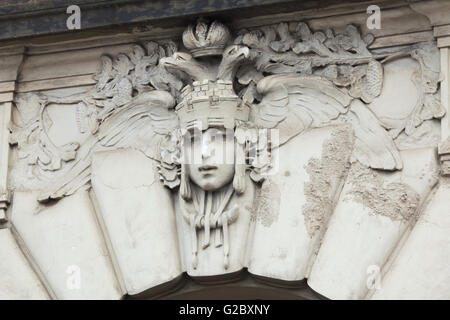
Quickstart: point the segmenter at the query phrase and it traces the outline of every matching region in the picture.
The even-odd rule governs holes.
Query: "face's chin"
[[[223,187],[231,182],[234,176],[234,164],[230,164],[210,165],[200,164],[202,165],[189,165],[189,175],[192,182],[193,182],[202,189],[206,191],[215,191]]]

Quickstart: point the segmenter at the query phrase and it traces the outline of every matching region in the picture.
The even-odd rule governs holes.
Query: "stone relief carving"
[[[38,166],[40,170],[49,171],[53,171],[61,169],[63,160],[65,162],[76,159],[76,151],[79,147],[79,143],[72,143],[62,146],[56,146],[48,136],[47,131],[52,126],[52,121],[49,117],[46,108],[47,103],[45,97],[35,94],[26,94],[16,99],[16,105],[20,116],[17,123],[12,125],[12,133],[10,136],[10,144],[18,146],[19,152],[19,157],[26,159],[29,166],[29,175],[33,177],[32,166]]]
[[[256,221],[259,213],[251,209],[251,203],[238,203],[250,184],[259,185],[274,167],[272,153],[295,137],[312,128],[345,124],[354,132],[354,138],[340,134],[323,146],[328,150],[320,160],[311,160],[306,169],[310,176],[310,182],[305,184],[305,196],[312,199],[302,210],[307,220],[306,227],[311,237],[323,222],[324,206],[333,206],[333,200],[323,196],[321,189],[330,173],[345,177],[348,167],[340,167],[346,160],[333,167],[333,157],[339,157],[339,149],[355,141],[351,162],[374,175],[375,170],[401,170],[403,166],[396,141],[401,134],[412,136],[424,122],[443,117],[444,113],[439,101],[439,70],[430,57],[438,50],[431,44],[421,44],[388,52],[373,52],[368,48],[375,38],[370,34],[362,36],[355,26],[349,25],[342,34],[329,30],[313,32],[303,21],[294,26],[284,23],[253,30],[241,30],[234,39],[226,26],[216,21],[210,24],[201,20],[194,26],[189,26],[183,35],[183,49],[173,42],[158,43],[152,42],[134,46],[131,52],[113,57],[101,56],[102,68],[96,76],[97,84],[86,93],[61,98],[34,93],[21,96],[15,102],[21,119],[12,126],[11,144],[17,147],[21,157],[28,164],[30,180],[54,174],[55,179],[39,194],[38,201],[43,202],[68,196],[89,185],[91,176],[91,159],[94,152],[130,147],[137,149],[156,162],[161,181],[167,187],[178,191],[184,219],[189,226],[192,268],[198,267],[198,250],[212,245],[223,250],[223,268],[228,269],[230,249],[229,227],[244,213],[250,212]],[[420,69],[414,80],[421,94],[415,105],[400,116],[387,114],[384,110],[372,106],[383,92],[384,64],[407,56],[418,62]],[[52,121],[45,110],[50,104],[77,104],[77,124],[80,132],[89,134],[85,141],[56,146],[47,133]],[[355,194],[357,201],[372,203],[373,197],[383,197],[399,206],[386,213],[391,217],[398,213],[407,220],[413,213],[410,207],[403,208],[396,201],[406,195],[413,198],[411,206],[418,206],[418,198],[403,186],[391,185],[383,189],[383,193]],[[225,154],[231,157],[231,162],[217,164],[223,148],[221,142],[225,142]],[[200,154],[200,163],[186,160]],[[277,136],[272,136],[271,129],[276,129]],[[64,168],[63,176],[57,173]]]
[[[441,166],[441,173],[446,176],[450,176],[450,139],[445,140],[447,141],[442,142],[439,146],[438,153],[439,151]]]

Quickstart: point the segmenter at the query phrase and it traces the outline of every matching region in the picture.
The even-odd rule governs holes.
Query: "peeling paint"
[[[305,168],[310,178],[309,182],[305,182],[304,191],[306,202],[302,209],[305,220],[305,227],[312,238],[316,232],[320,230],[327,221],[334,208],[335,196],[336,188],[342,180],[346,177],[349,166],[349,161],[353,146],[354,141],[352,132],[350,128],[346,126],[344,127],[338,127],[332,132],[331,137],[323,143],[321,159],[311,158]]]
[[[280,209],[280,205],[281,193],[276,183],[275,183],[269,179],[266,179],[257,193],[254,201],[254,205],[251,211],[252,213],[252,221],[256,221],[260,223],[265,227],[269,227],[277,220],[279,213]]]
[[[420,196],[416,191],[406,184],[399,182],[388,182],[377,171],[367,167],[356,161],[352,166],[349,175],[348,181],[351,187],[344,201],[354,201],[363,205],[371,209],[373,214],[387,217],[394,221],[409,221],[417,218],[418,208],[420,201]]]

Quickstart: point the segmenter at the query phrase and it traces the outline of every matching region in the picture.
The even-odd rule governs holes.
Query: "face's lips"
[[[200,169],[197,169],[201,172],[207,172],[212,171],[218,168],[216,167],[218,166],[208,165],[204,165],[198,168]]]

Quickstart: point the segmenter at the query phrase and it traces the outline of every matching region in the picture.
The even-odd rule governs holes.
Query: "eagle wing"
[[[325,126],[333,123],[346,122],[352,125],[356,140],[353,160],[357,160],[371,168],[389,170],[401,169],[402,165],[399,153],[391,137],[381,125],[378,120],[362,102],[351,97],[347,92],[340,89],[327,79],[316,76],[303,76],[296,74],[269,75],[258,82],[256,89],[262,98],[260,103],[252,106],[251,119],[258,127],[267,128],[277,128],[279,132],[279,146],[307,129]]]
[[[352,99],[349,95],[335,87],[332,83],[327,80],[320,77],[312,76],[286,75],[274,75],[263,78],[257,85],[257,91],[263,97],[260,103],[256,105],[252,108],[251,118],[258,127],[271,128],[276,128],[280,129],[280,145],[296,135],[311,127],[319,127],[331,122],[334,119],[338,118],[340,114],[345,113]]]
[[[77,158],[68,164],[70,165],[61,177],[49,188],[40,193],[37,201],[44,202],[53,199],[58,199],[73,194],[80,188],[87,187],[91,177],[91,166],[92,156],[94,152],[128,147],[135,147],[144,151],[148,156],[153,157],[147,151],[155,145],[177,127],[177,119],[173,108],[175,104],[175,100],[172,95],[165,91],[154,90],[147,92],[141,94],[127,104],[119,108],[101,123],[98,132],[94,135],[90,136],[82,145],[78,151]]]
[[[350,106],[346,120],[352,124],[355,135],[355,149],[352,161],[356,160],[365,165],[374,169],[393,170],[399,170],[403,168],[402,160],[399,152],[390,134],[381,125],[378,119],[369,109],[366,105],[359,100],[354,100]]]

